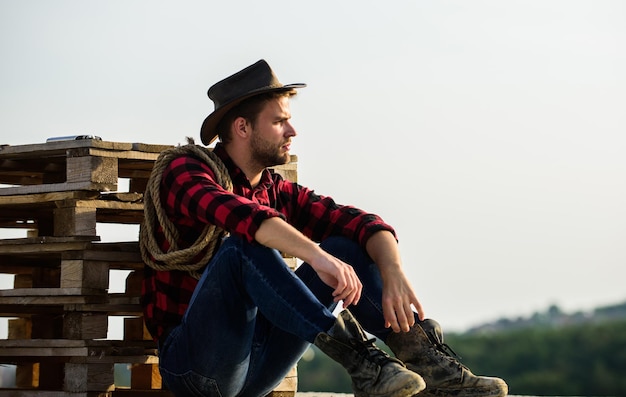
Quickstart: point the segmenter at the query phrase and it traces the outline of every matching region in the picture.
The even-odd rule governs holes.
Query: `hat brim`
[[[239,97],[231,101],[224,104],[207,116],[202,125],[200,135],[202,143],[209,146],[217,138],[218,134],[216,130],[218,124],[227,112],[243,101],[254,96],[270,92],[287,91],[294,89],[307,87],[305,83],[295,83],[276,87],[266,87],[249,92],[247,95]]]

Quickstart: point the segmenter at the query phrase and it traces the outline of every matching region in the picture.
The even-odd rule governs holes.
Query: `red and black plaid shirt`
[[[177,227],[180,233],[179,248],[190,247],[207,224],[213,224],[252,243],[256,232],[264,220],[273,217],[281,217],[314,241],[318,242],[331,235],[342,235],[359,242],[363,246],[372,234],[380,230],[395,231],[376,215],[367,213],[354,207],[337,205],[332,198],[317,195],[312,190],[283,179],[280,175],[264,171],[259,185],[253,188],[240,168],[235,165],[219,143],[214,150],[227,167],[233,183],[233,193],[226,191],[215,182],[214,172],[204,163],[192,155],[182,156],[172,161],[164,171],[161,186],[161,201],[170,219]],[[164,331],[179,324],[187,308],[198,281],[183,271],[156,271],[146,265],[141,299],[147,328],[156,340]],[[154,230],[163,251],[168,251],[161,231]]]

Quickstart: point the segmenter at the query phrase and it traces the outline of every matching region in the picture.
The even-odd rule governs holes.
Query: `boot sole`
[[[354,397],[403,397],[422,396],[421,392],[425,390],[426,386],[424,381],[415,380],[406,384],[400,389],[393,391],[392,394],[368,394],[364,392],[354,392]]]
[[[508,388],[505,390],[498,390],[477,388],[473,388],[456,389],[439,389],[435,388],[431,389],[428,388],[420,393],[413,395],[413,397],[504,397],[508,395]]]

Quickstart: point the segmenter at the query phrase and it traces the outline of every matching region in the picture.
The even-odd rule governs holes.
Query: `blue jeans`
[[[244,396],[257,397],[266,395],[277,386],[299,359],[318,334],[329,330],[335,322],[332,289],[323,283],[308,264],[302,264],[295,272],[289,269],[277,251],[257,244],[251,244],[232,236],[226,239],[207,267],[194,292],[188,309],[180,325],[172,330],[160,348],[160,368],[164,383],[178,396]],[[378,268],[358,245],[343,237],[332,237],[321,243],[323,249],[353,266],[363,285],[363,292],[359,304],[349,308],[366,330],[384,340],[391,330],[384,328],[381,302],[382,284]]]

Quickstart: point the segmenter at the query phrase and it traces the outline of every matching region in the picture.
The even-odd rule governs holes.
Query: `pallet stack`
[[[16,365],[15,388],[0,388],[0,397],[61,397],[172,396],[162,388],[156,346],[145,329],[139,303],[143,267],[137,242],[101,242],[97,224],[105,223],[139,225],[143,218],[143,195],[154,161],[167,146],[110,142],[87,139],[52,142],[40,144],[0,147],[0,228],[27,229],[26,237],[0,240],[0,273],[14,275],[14,288],[0,290],[0,317],[8,318],[8,339],[0,339],[0,365]],[[108,293],[110,270],[129,270],[124,293]],[[124,316],[124,336],[122,340],[107,340],[109,316]],[[274,392],[275,396],[290,397],[295,395],[298,379],[294,370]],[[114,369],[116,364],[127,364],[131,369],[130,387],[115,386]],[[292,162],[276,170],[288,178],[296,179],[296,163]],[[127,180],[128,191],[119,192],[119,180]]]

